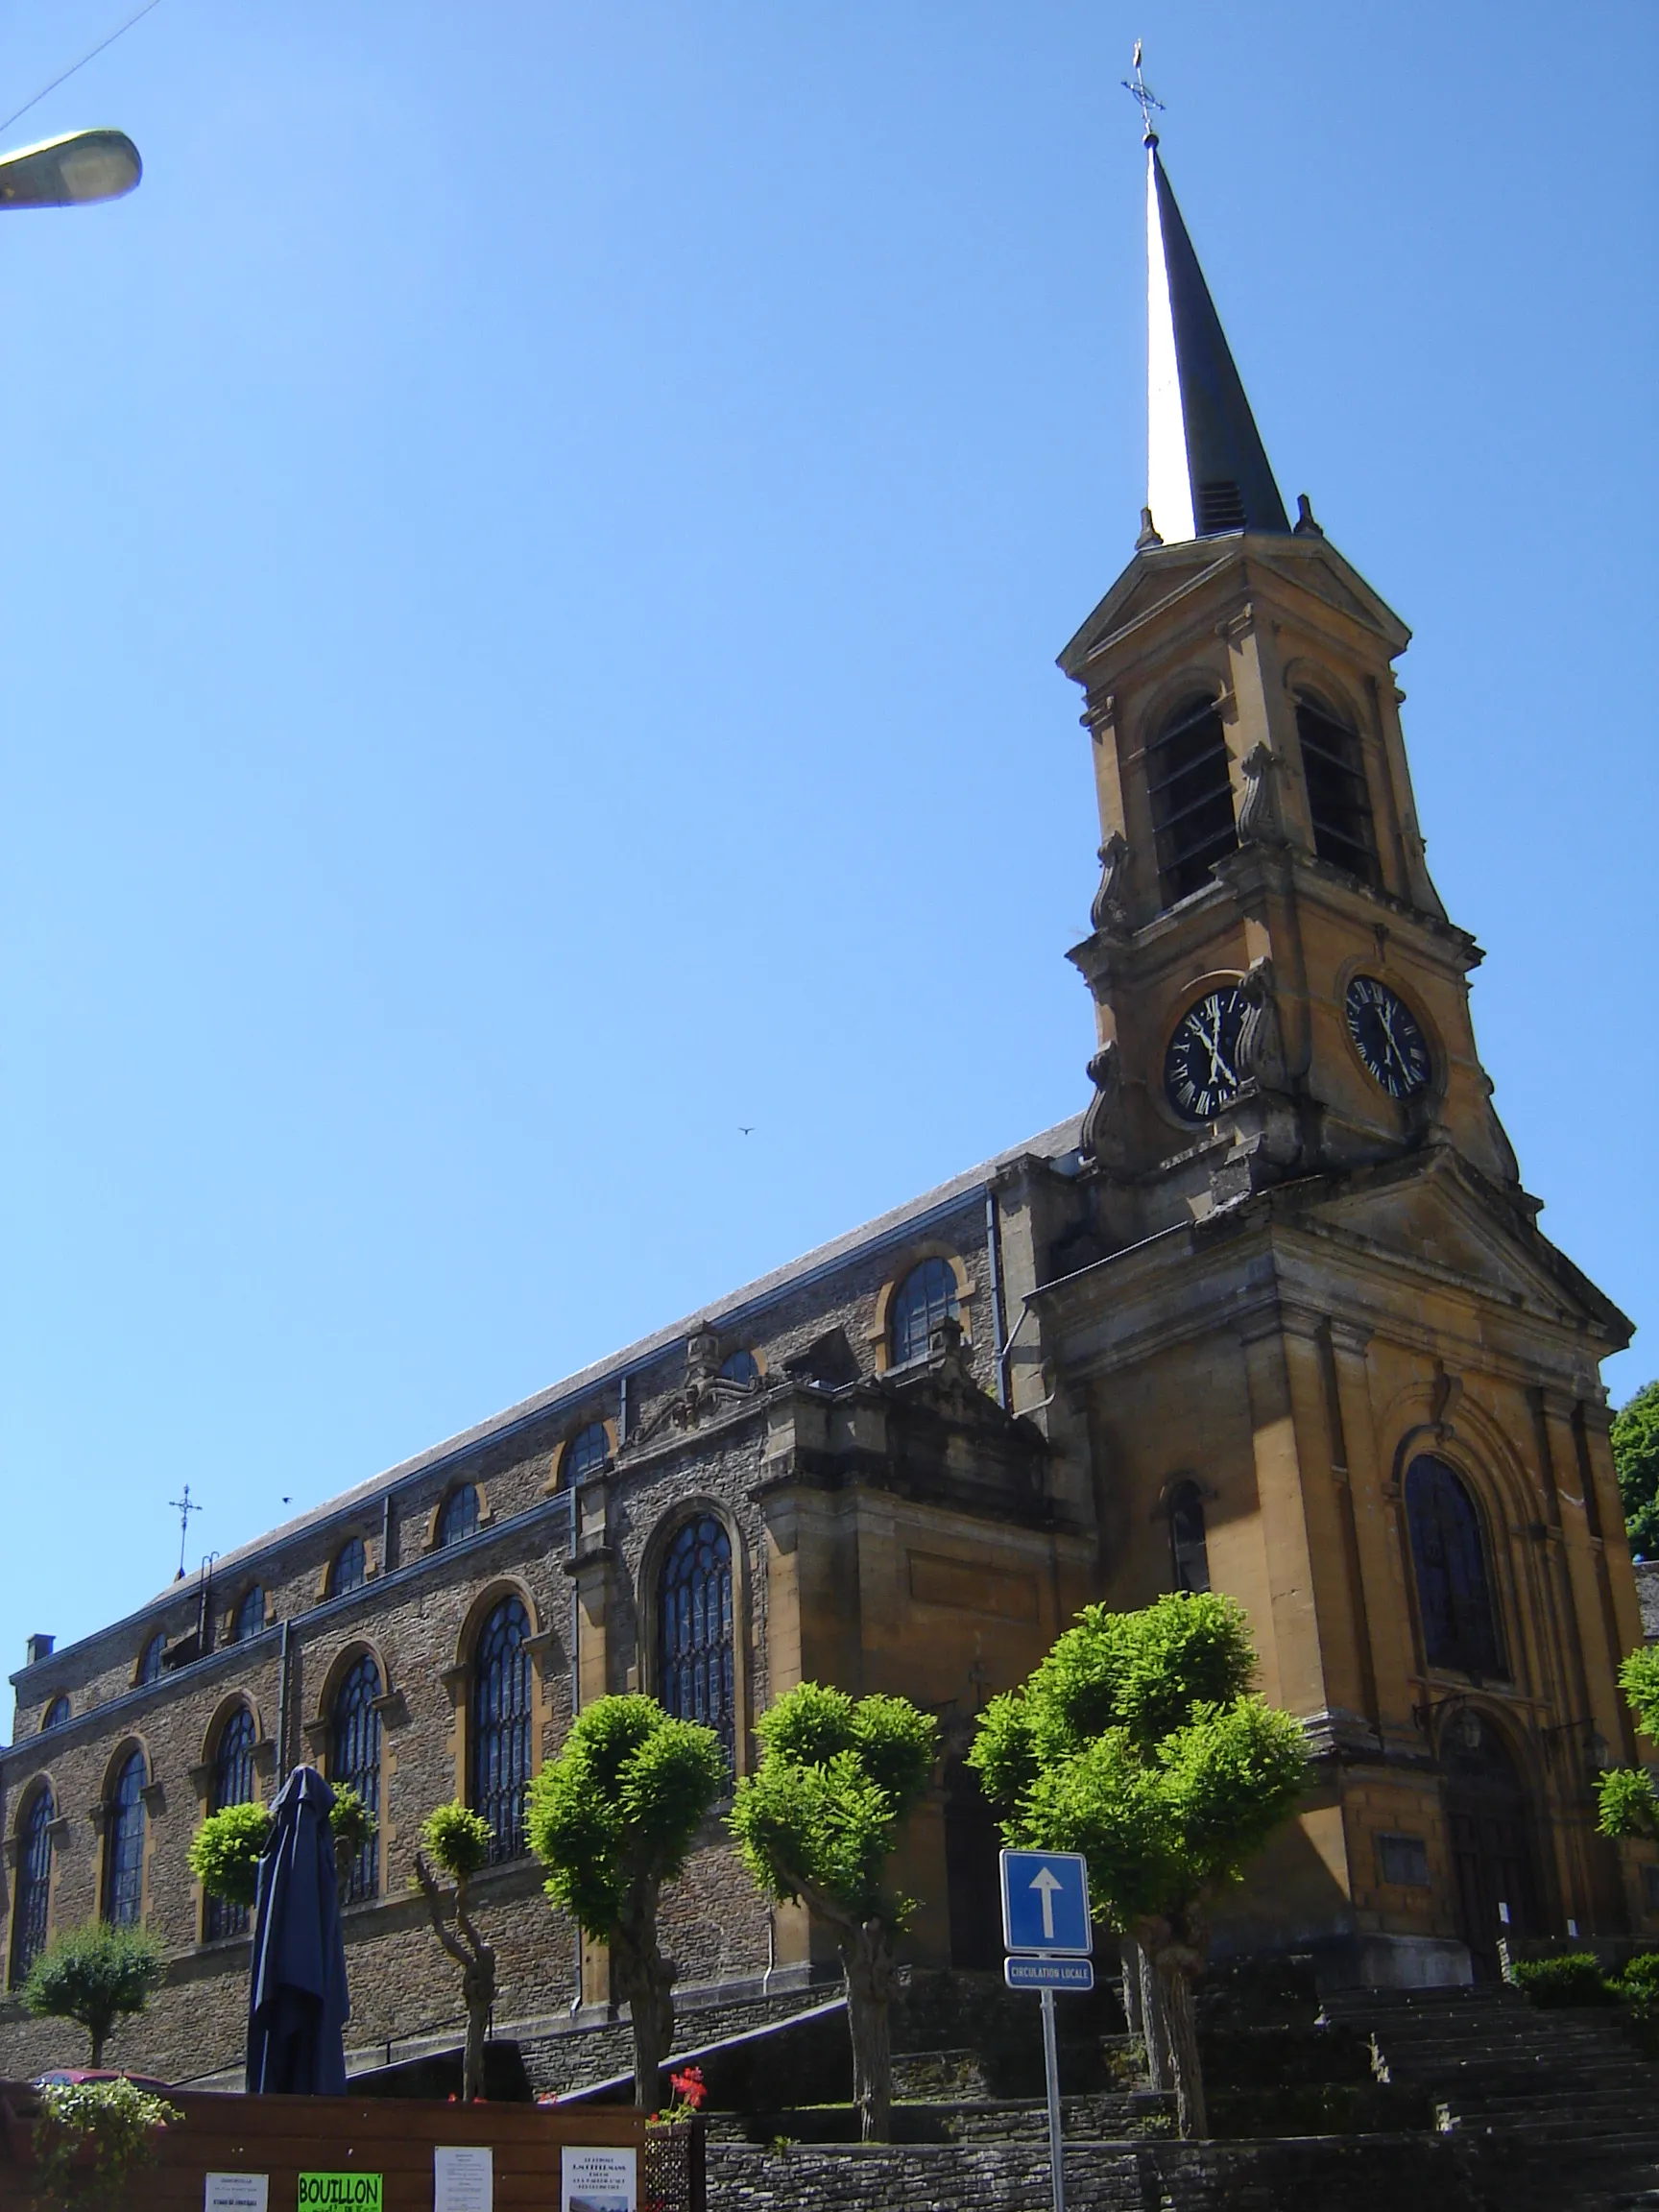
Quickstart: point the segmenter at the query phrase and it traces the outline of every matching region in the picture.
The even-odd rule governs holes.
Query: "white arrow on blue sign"
[[[1093,1948],[1086,1864],[1083,1855],[1003,1849],[1000,1856],[1004,1944],[1009,1951],[1051,1955],[1089,1955]]]

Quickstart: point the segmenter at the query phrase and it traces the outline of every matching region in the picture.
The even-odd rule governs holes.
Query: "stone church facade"
[[[1084,1601],[1134,1607],[1171,1588],[1228,1591],[1249,1611],[1265,1695],[1302,1717],[1314,1759],[1305,1810],[1216,1915],[1219,1950],[1311,1950],[1330,1979],[1405,1984],[1492,1972],[1500,1934],[1659,1932],[1659,1865],[1595,1834],[1596,1767],[1637,1756],[1614,1670],[1643,1639],[1598,1368],[1630,1325],[1539,1232],[1475,1047],[1467,983],[1479,949],[1444,912],[1425,867],[1393,674],[1408,633],[1303,511],[1289,523],[1152,138],[1150,501],[1132,561],[1066,650],[1097,775],[1103,866],[1087,934],[1070,951],[1096,1007],[1092,1096],[1082,1116],[227,1557],[73,1647],[33,1640],[0,1771],[0,2073],[28,2073],[69,2053],[62,2027],[27,2019],[13,1993],[48,1935],[97,1914],[152,1926],[173,1954],[168,1983],[119,2055],[180,2080],[238,2063],[249,1938],[191,1880],[186,1846],[205,1811],[259,1793],[306,1758],[372,1798],[381,1825],[353,1873],[346,1919],[358,2050],[447,2026],[456,2004],[407,1875],[421,1818],[458,1795],[492,1817],[500,1856],[476,1887],[500,1961],[497,2023],[605,2016],[609,1963],[545,1903],[517,1818],[521,1791],[583,1706],[609,1691],[640,1688],[720,1729],[734,1774],[751,1765],[756,1717],[803,1678],[905,1694],[940,1716],[947,1754],[897,1874],[921,1904],[909,1948],[919,1963],[995,1964],[994,1830],[960,1756],[985,1699],[1021,1680]],[[713,1818],[663,1914],[684,1986],[789,1989],[829,1969],[825,1933],[755,1894]]]

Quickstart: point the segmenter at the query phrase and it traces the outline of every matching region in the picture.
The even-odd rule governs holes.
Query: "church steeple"
[[[1148,503],[1152,529],[1167,543],[1238,530],[1286,534],[1290,527],[1257,426],[1197,258],[1160,157],[1157,133],[1147,130],[1148,341]]]

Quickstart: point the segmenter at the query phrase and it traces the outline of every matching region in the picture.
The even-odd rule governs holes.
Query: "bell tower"
[[[1151,130],[1147,130],[1148,502],[1132,561],[1062,654],[1059,664],[1084,690],[1098,791],[1102,872],[1088,937],[1071,951],[1095,998],[1098,1040],[1085,1148],[1108,1177],[1141,1184],[1155,1173],[1166,1204],[1197,1215],[1273,1182],[1444,1144],[1527,1209],[1474,1043],[1466,980],[1482,954],[1448,919],[1429,877],[1403,738],[1393,663],[1409,640],[1405,625],[1327,540],[1304,496],[1291,525]]]

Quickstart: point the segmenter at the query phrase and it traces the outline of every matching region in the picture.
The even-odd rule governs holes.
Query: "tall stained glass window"
[[[531,1728],[531,1624],[523,1602],[510,1596],[497,1603],[489,1615],[477,1639],[472,1664],[469,1804],[493,1829],[492,1863],[521,1856],[526,1848],[523,1796],[530,1778]]]
[[[1406,1503],[1427,1663],[1478,1676],[1503,1677],[1504,1669],[1479,1510],[1465,1484],[1448,1463],[1429,1454],[1412,1460],[1405,1481]]]
[[[19,1832],[13,1905],[10,1983],[14,1989],[23,1982],[46,1942],[50,1890],[54,1800],[49,1786],[38,1789],[29,1805]]]
[[[142,1793],[147,1776],[143,1752],[134,1748],[121,1767],[106,1808],[105,1847],[104,1918],[117,1926],[134,1926],[141,1920],[145,1830],[145,1806]]]
[[[208,1809],[211,1814],[252,1800],[255,1794],[253,1757],[255,1732],[252,1715],[246,1706],[240,1706],[222,1728],[214,1757]],[[204,1939],[212,1941],[247,1933],[249,1925],[249,1909],[210,1895],[206,1898],[204,1927]]]
[[[659,1588],[659,1664],[661,1703],[673,1716],[709,1726],[720,1737],[730,1772],[735,1768],[734,1670],[732,1555],[730,1540],[722,1524],[709,1514],[687,1523],[673,1538],[661,1570]]]
[[[364,1653],[353,1663],[339,1684],[332,1705],[328,1780],[352,1788],[372,1814],[379,1815],[380,1717],[374,1706],[382,1691],[377,1666],[372,1655]],[[373,1896],[378,1892],[378,1832],[372,1833],[352,1861],[347,1890],[348,1903]]]
[[[1205,1593],[1211,1589],[1206,1527],[1201,1494],[1197,1482],[1187,1480],[1178,1484],[1168,1498],[1168,1513],[1174,1580],[1172,1585],[1177,1593]]]

